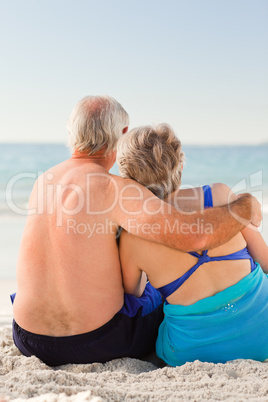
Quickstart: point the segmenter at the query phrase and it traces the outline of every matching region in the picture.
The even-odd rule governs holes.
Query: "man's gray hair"
[[[91,155],[95,153],[105,146],[107,152],[111,151],[116,149],[117,143],[122,134],[123,129],[129,125],[129,117],[127,113],[120,104],[114,98],[107,96],[87,96],[79,101],[72,111],[67,124],[67,128],[69,132],[68,146],[72,151],[77,150],[81,152],[88,151],[88,155]]]

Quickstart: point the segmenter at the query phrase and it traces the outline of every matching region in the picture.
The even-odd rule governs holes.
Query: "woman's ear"
[[[124,127],[126,128],[123,128],[122,133],[123,134],[124,134],[128,131],[128,127]]]

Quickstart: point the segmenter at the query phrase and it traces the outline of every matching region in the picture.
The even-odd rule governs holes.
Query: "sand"
[[[0,401],[22,401],[26,399],[39,402],[44,401],[52,402],[59,401],[155,401],[203,401],[207,400],[244,401],[268,401],[268,362],[262,363],[250,360],[238,360],[224,364],[202,363],[198,361],[187,363],[180,367],[167,367],[159,368],[150,362],[127,358],[117,359],[104,364],[96,363],[84,365],[68,365],[52,368],[46,365],[35,357],[28,358],[21,355],[13,343],[10,325],[0,328]]]

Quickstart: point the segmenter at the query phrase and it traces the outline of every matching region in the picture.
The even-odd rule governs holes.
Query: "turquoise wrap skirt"
[[[204,362],[222,363],[236,359],[251,359],[262,361],[268,358],[268,277],[257,263],[257,268],[233,286],[229,287],[213,296],[200,300],[192,305],[187,306],[167,304],[164,305],[164,320],[160,326],[156,346],[157,355],[172,367],[196,360]]]

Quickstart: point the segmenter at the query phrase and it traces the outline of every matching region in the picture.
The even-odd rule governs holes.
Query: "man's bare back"
[[[111,162],[104,160],[107,169],[92,161],[81,158],[72,158],[47,171],[38,181],[42,181],[42,186],[36,183],[30,198],[29,209],[41,207],[37,204],[43,203],[44,212],[50,209],[50,213],[28,216],[21,245],[17,268],[18,289],[14,305],[14,318],[21,327],[35,333],[56,336],[74,335],[94,330],[110,320],[123,305],[123,286],[116,238],[117,226],[112,220],[110,208],[114,200],[114,181],[118,179],[108,173]],[[62,208],[76,213],[65,214],[62,212]]]

